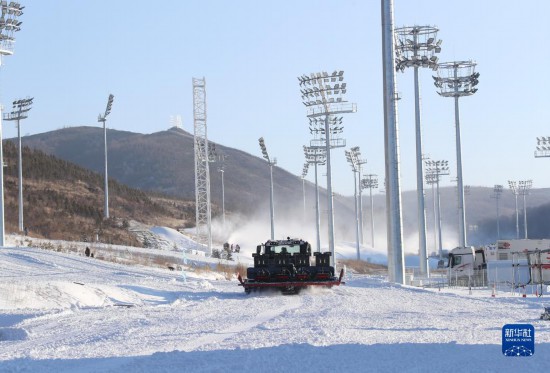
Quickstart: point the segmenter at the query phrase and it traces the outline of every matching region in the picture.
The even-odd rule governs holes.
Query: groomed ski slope
[[[295,296],[283,296],[275,292],[246,295],[236,281],[228,281],[212,273],[188,274],[185,284],[180,273],[154,268],[125,266],[74,255],[29,248],[2,248],[0,252],[0,372],[322,372],[332,371],[383,372],[513,372],[550,367],[550,322],[538,319],[548,298],[506,296],[500,293],[494,299],[488,290],[475,290],[471,296],[467,290],[426,290],[390,284],[380,277],[355,276],[347,279],[347,285],[330,289],[307,290]],[[533,357],[504,357],[501,352],[501,328],[507,323],[529,323],[535,326],[536,349]]]

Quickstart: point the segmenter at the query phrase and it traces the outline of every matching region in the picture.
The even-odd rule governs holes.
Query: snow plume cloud
[[[271,238],[271,227],[269,201],[265,204],[257,207],[255,214],[235,214],[227,215],[224,230],[222,218],[218,216],[213,222],[213,234],[216,242],[222,243],[226,242],[239,245],[242,253],[252,253],[256,251],[256,246],[267,241]],[[296,206],[296,208],[283,210],[274,212],[275,220],[274,228],[275,232],[275,239],[300,238],[305,240],[315,245],[315,226],[313,222],[303,222],[303,206]]]

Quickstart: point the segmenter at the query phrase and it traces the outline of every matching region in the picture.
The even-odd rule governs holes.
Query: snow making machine
[[[330,265],[331,252],[313,252],[314,266],[311,262],[311,245],[307,242],[300,239],[292,239],[288,238],[284,240],[269,240],[263,244],[257,246],[256,253],[252,254],[254,261],[254,267],[247,268],[247,278],[243,280],[240,274],[238,275],[239,285],[243,287],[247,294],[253,291],[269,288],[281,290],[285,294],[297,294],[301,289],[311,286],[320,286],[329,288],[343,284],[342,278],[344,274],[343,268],[340,272],[339,277],[335,277],[334,267]]]

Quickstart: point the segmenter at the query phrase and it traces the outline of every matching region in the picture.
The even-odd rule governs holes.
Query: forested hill
[[[23,147],[23,185],[24,225],[29,228],[29,235],[54,239],[75,240],[90,239],[98,234],[103,242],[141,245],[127,230],[130,221],[134,220],[151,225],[162,225],[175,228],[186,226],[190,221],[194,223],[194,203],[175,198],[145,192],[141,190],[129,187],[113,180],[109,180],[109,203],[110,219],[103,220],[104,202],[104,179],[102,175],[40,151]],[[18,232],[18,177],[17,146],[12,142],[7,140],[4,144],[4,176],[6,233]]]

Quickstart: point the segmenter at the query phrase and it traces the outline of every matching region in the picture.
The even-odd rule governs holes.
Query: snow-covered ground
[[[515,372],[519,370],[549,368],[550,322],[538,320],[544,305],[550,305],[547,298],[508,296],[501,293],[493,298],[489,290],[474,290],[472,294],[460,289],[427,290],[390,284],[384,278],[354,275],[347,279],[347,285],[329,289],[307,290],[295,296],[283,296],[274,292],[246,295],[235,280],[229,281],[210,272],[188,274],[184,283],[180,273],[163,269],[116,264],[76,255],[31,248],[1,248],[0,253],[0,372],[282,372],[326,372],[330,371],[387,372]],[[536,332],[536,349],[533,357],[504,357],[501,352],[501,326],[510,323],[528,323],[534,325]]]

